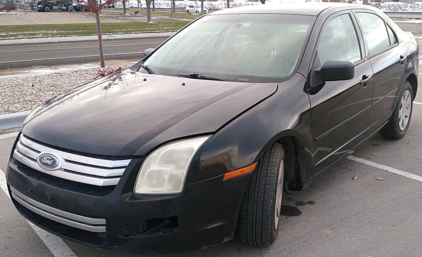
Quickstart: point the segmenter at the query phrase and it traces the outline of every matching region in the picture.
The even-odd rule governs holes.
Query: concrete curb
[[[24,112],[12,113],[10,114],[0,115],[0,132],[10,130],[21,127],[22,124],[25,119],[30,112],[31,111],[26,111]]]
[[[66,42],[95,41],[99,39],[96,35],[94,36],[79,36],[48,38],[40,38],[18,39],[8,39],[0,40],[0,45],[15,45],[26,44],[47,43]],[[102,35],[102,40],[128,39],[138,39],[156,37],[169,37],[176,33],[174,32],[167,32],[165,33],[151,33],[133,34],[111,35]]]
[[[385,14],[391,18],[395,18],[410,19],[422,19],[422,12],[384,12]]]

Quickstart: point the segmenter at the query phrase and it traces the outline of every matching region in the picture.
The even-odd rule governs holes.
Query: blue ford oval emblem
[[[43,168],[49,170],[55,170],[60,168],[61,164],[60,157],[59,157],[54,154],[46,153],[42,153],[44,154],[39,155],[37,162]]]

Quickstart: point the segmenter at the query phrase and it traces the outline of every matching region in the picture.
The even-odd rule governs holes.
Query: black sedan
[[[199,18],[154,50],[132,68],[100,79],[52,99],[32,112],[27,118],[12,151],[7,172],[7,183],[14,204],[21,214],[37,225],[60,236],[99,248],[132,250],[138,252],[177,252],[203,248],[228,241],[237,233],[242,242],[264,247],[273,243],[279,231],[280,213],[283,191],[304,189],[319,174],[377,132],[389,139],[401,139],[409,128],[412,111],[412,102],[417,92],[418,48],[413,36],[403,31],[381,12],[371,7],[343,4],[301,4],[303,5],[261,6],[224,10]]]

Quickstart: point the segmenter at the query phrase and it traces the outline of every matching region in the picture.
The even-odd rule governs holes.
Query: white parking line
[[[393,173],[399,175],[415,180],[422,182],[422,177],[414,174],[397,169],[387,166],[370,161],[363,159],[351,155],[347,157],[347,159],[358,162],[364,164]]]
[[[40,228],[28,221],[29,224],[47,247],[55,257],[76,257],[75,253],[66,245],[62,239]],[[0,186],[1,188],[10,199],[10,196],[8,192],[4,173],[0,168]]]
[[[418,102],[413,102],[413,103],[418,105],[422,105],[422,103]]]
[[[13,132],[15,133],[9,133],[1,135],[0,136],[0,140],[3,139],[15,137],[18,135],[18,132]]]

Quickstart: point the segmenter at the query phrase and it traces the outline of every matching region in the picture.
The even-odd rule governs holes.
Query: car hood
[[[169,140],[195,135],[213,133],[236,117],[277,91],[277,83],[254,84],[231,82],[212,81],[155,75],[148,75],[128,70],[123,72],[95,81],[52,99],[39,108],[31,120],[23,126],[22,133],[38,142],[66,150],[97,156],[141,156],[147,154],[151,149]]]

